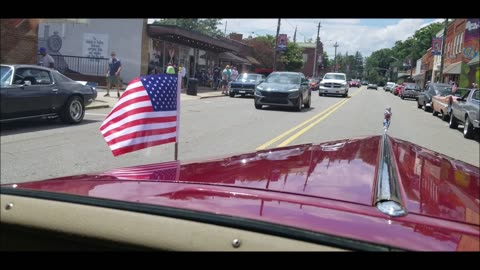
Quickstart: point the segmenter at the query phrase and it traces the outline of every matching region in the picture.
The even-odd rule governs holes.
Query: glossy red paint
[[[105,173],[84,175],[34,182],[18,184],[17,189],[31,189],[102,198],[194,210],[264,221],[413,250],[480,250],[480,232],[478,220],[479,206],[478,195],[479,177],[478,168],[458,161],[452,161],[441,155],[397,139],[391,139],[392,149],[395,157],[405,204],[409,214],[403,217],[392,218],[380,212],[374,207],[372,198],[376,184],[376,170],[379,159],[380,135],[313,145],[301,145],[275,149],[204,162],[176,165],[155,164],[114,170]],[[446,162],[450,164],[444,177],[433,178],[435,167]],[[435,195],[428,193],[436,184],[442,191]],[[464,172],[455,178],[459,171]],[[419,183],[420,176],[425,178]]]
[[[392,146],[397,166],[399,170],[399,178],[404,190],[406,206],[409,212],[438,218],[480,226],[480,213],[479,209],[480,201],[480,175],[479,168],[434,152],[408,142],[397,139],[392,139]]]

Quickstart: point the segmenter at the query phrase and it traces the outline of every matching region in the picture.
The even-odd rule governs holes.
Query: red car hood
[[[237,196],[260,196],[284,198],[295,197],[300,203],[310,201],[315,198],[327,199],[333,202],[367,206],[373,206],[376,187],[376,178],[379,161],[381,136],[372,136],[324,143],[300,145],[261,151],[197,163],[181,164],[177,162],[170,162],[116,169],[96,174],[90,174],[17,184],[16,189],[30,189],[130,201],[146,201],[150,203],[171,206],[176,204],[171,202],[179,199],[183,200],[208,196],[225,196],[237,192]],[[389,137],[400,185],[402,199],[409,214],[416,214],[479,226],[480,184],[479,168],[447,157],[407,142]],[[131,184],[143,182],[149,188],[140,192]],[[170,200],[150,200],[154,194]]]

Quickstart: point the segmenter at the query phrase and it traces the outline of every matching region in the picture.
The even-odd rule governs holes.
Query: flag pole
[[[180,105],[181,85],[181,80],[182,78],[180,72],[178,72],[177,75],[177,102],[176,106],[177,110],[177,115],[176,120],[177,118],[176,129],[176,138],[174,150],[174,160],[177,161],[178,159],[178,146],[179,136],[180,110]],[[183,66],[182,69],[184,68]]]

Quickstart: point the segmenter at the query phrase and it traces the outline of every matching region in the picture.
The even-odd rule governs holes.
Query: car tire
[[[309,98],[307,103],[305,104],[304,105],[305,108],[310,108],[311,106],[311,95],[309,95]]]
[[[456,118],[454,117],[453,112],[452,110],[450,117],[449,124],[449,128],[453,129],[457,129],[458,127],[458,122]]]
[[[469,139],[473,138],[473,126],[470,122],[468,115],[465,117],[464,128],[464,132],[463,130],[464,137]]]
[[[258,109],[262,109],[263,105],[262,105],[255,103],[255,108]]]
[[[85,108],[84,103],[82,98],[78,96],[71,96],[64,105],[64,107],[59,116],[64,123],[72,124],[76,124],[81,122],[83,120],[85,113]]]
[[[233,98],[234,96],[235,98],[235,93],[233,92],[229,92],[229,96]]]
[[[434,110],[433,102],[431,106],[432,114],[433,116],[437,116],[438,114],[439,113]]]
[[[303,97],[300,93],[299,97],[298,104],[299,105],[295,106],[294,110],[298,112],[302,111],[303,103]]]
[[[423,109],[426,113],[427,112],[429,111],[427,107],[425,101],[423,104]]]
[[[417,107],[418,109],[422,109],[422,105],[420,103],[419,104],[417,100]]]
[[[444,121],[449,121],[449,115],[442,110],[441,113],[442,111],[442,118],[440,118]]]
[[[403,101],[405,99],[403,95],[400,96]]]

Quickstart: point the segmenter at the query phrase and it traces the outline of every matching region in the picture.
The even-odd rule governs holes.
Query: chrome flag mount
[[[178,141],[178,128],[179,106],[178,76],[167,74],[156,74],[147,76],[136,78],[131,81],[119,100],[103,122],[99,129],[115,157],[120,155],[149,147]]]

